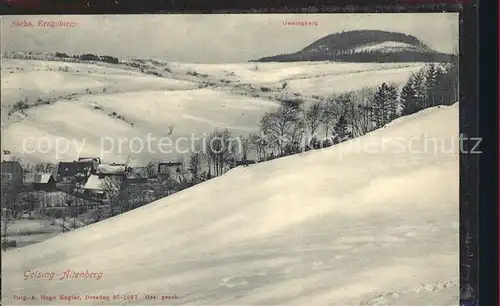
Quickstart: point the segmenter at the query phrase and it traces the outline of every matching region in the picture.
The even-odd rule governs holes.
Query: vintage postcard
[[[459,298],[459,153],[478,154],[478,140],[459,133],[459,13],[339,14],[95,15],[2,16],[1,23],[1,71],[2,305],[457,305]]]

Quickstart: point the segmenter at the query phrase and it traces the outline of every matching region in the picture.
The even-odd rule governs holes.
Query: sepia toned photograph
[[[479,154],[480,139],[459,133],[459,13],[342,13],[334,14],[88,15],[1,16],[1,267],[2,275],[1,305],[356,305],[458,305],[460,297],[459,272],[459,154]]]

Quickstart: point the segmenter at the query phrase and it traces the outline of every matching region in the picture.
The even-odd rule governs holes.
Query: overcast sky
[[[201,63],[242,62],[267,56],[298,51],[323,36],[344,30],[369,29],[395,31],[415,36],[434,49],[443,52],[458,52],[459,30],[459,18],[457,13],[424,13],[406,14],[300,14],[188,15],[120,15],[14,16],[2,16],[1,51],[63,52],[71,54],[92,53],[122,57],[159,57],[174,60]],[[70,28],[43,28],[35,25],[40,20],[60,20],[75,21],[77,26]],[[318,22],[318,26],[284,26],[283,21],[304,21]],[[14,20],[32,20],[36,27],[26,28],[11,26]]]

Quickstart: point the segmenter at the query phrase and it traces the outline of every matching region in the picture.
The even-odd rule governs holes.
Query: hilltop
[[[455,59],[456,56],[439,52],[432,49],[417,38],[413,36],[402,33],[374,30],[357,30],[331,34],[321,38],[297,52],[260,58],[255,62],[285,62],[308,61],[328,61],[351,62],[449,62]]]

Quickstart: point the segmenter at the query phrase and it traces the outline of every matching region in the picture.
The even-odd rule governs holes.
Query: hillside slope
[[[276,108],[278,99],[286,95],[292,94],[308,103],[333,94],[369,86],[378,86],[383,82],[405,83],[411,73],[423,68],[421,64],[378,64],[374,63],[354,64],[329,63],[275,64],[270,63],[260,64],[255,71],[253,64],[215,64],[209,65],[148,62],[146,72],[152,71],[162,76],[151,75],[129,66],[107,64],[103,66],[87,63],[74,63],[55,61],[4,59],[2,63],[2,91],[1,95],[2,117],[2,146],[23,160],[36,163],[43,161],[73,160],[80,156],[99,156],[108,162],[125,162],[129,156],[133,158],[135,165],[143,165],[153,159],[174,159],[178,157],[177,151],[167,155],[159,150],[157,140],[152,150],[137,152],[137,145],[133,148],[129,140],[140,139],[146,144],[149,133],[156,138],[169,137],[173,144],[183,137],[199,136],[217,129],[229,129],[235,135],[245,135],[256,130],[263,114]],[[185,150],[189,143],[180,140],[179,151]],[[288,82],[289,89],[281,90],[281,81]],[[16,111],[11,110],[19,103],[26,105]],[[108,145],[108,139],[112,140],[115,145]],[[120,146],[120,139],[128,140]],[[60,150],[55,148],[60,140]],[[168,134],[172,125],[173,132]]]
[[[344,32],[331,34],[317,40],[299,51],[292,53],[260,58],[256,62],[285,62],[308,61],[325,61],[356,62],[448,62],[453,60],[455,56],[448,54],[441,53],[430,48],[414,36],[408,35],[402,33],[374,30],[355,30]]]
[[[458,104],[450,107],[438,107],[401,118],[385,127],[362,137],[325,149],[232,170],[225,175],[124,214],[25,248],[7,251],[2,258],[3,294],[4,305],[87,305],[93,301],[63,301],[58,295],[93,296],[111,296],[119,293],[137,295],[137,300],[103,301],[103,305],[153,305],[154,301],[144,301],[144,295],[176,295],[180,299],[168,300],[170,305],[456,305],[458,298],[458,238],[459,166],[456,140],[458,135]],[[100,280],[60,280],[62,273],[67,269],[103,273]],[[455,152],[435,150],[427,145],[422,137],[442,140],[449,145],[455,143]],[[53,280],[23,279],[26,270],[58,273]],[[39,301],[40,294],[56,296],[53,302]],[[35,300],[14,300],[14,295],[34,296]]]

